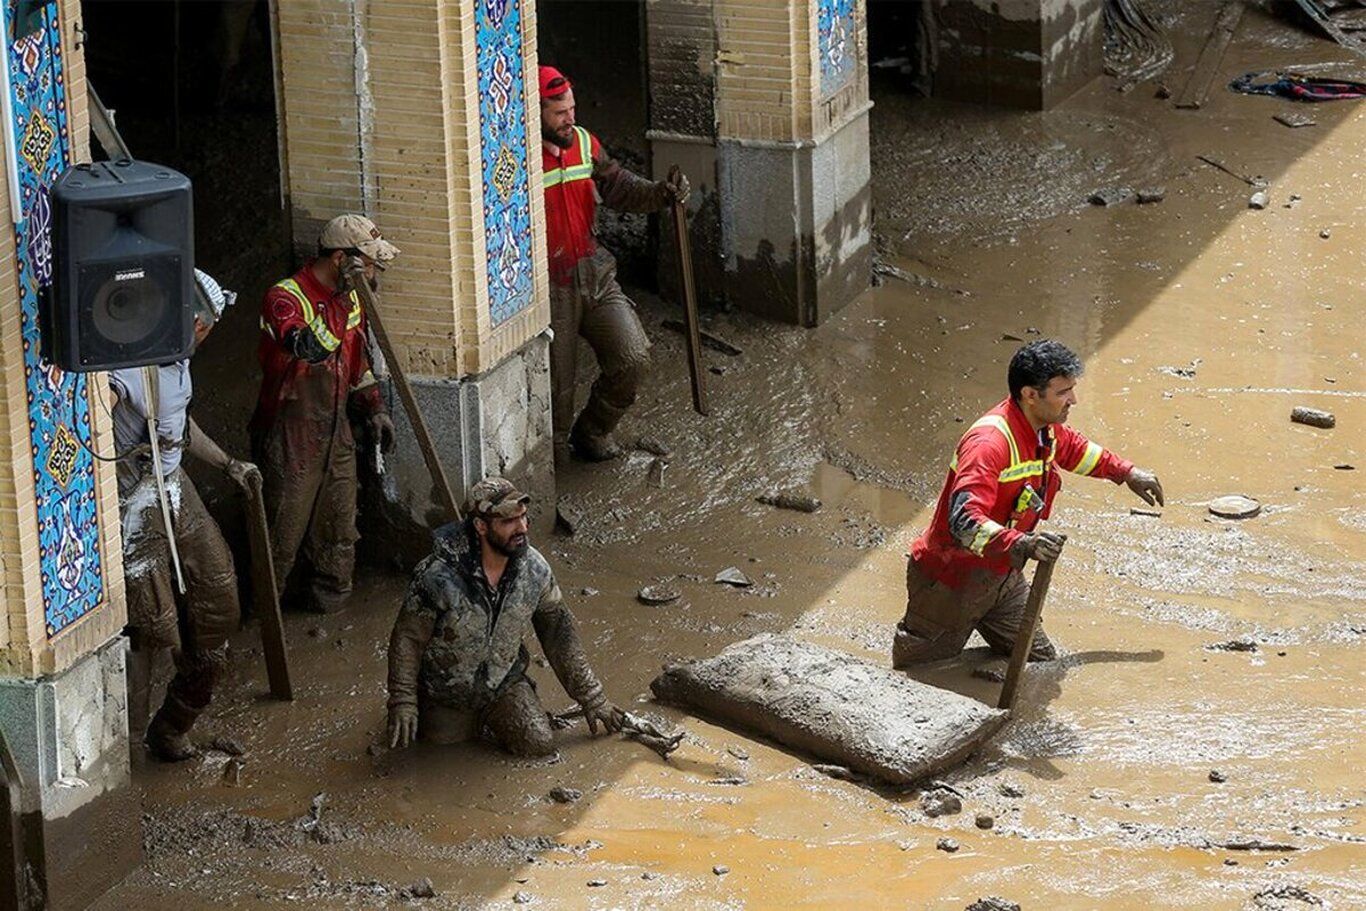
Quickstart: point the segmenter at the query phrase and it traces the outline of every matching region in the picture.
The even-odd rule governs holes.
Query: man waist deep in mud
[[[1020,571],[1026,560],[1055,561],[1062,550],[1062,537],[1034,529],[1048,516],[1061,483],[1058,467],[1079,475],[1101,477],[1127,486],[1147,503],[1165,504],[1157,476],[1110,452],[1065,424],[1076,399],[1075,386],[1084,368],[1079,358],[1062,344],[1046,338],[1026,345],[1014,353],[1008,369],[1009,396],[976,421],[960,439],[929,527],[912,543],[907,571],[907,609],[893,636],[893,666],[898,668],[958,655],[975,627],[996,654],[1009,654],[1019,633],[1029,588]],[[1030,661],[1055,659],[1055,647],[1040,628],[1029,652]]]
[[[625,714],[608,701],[585,656],[574,621],[546,559],[528,543],[527,497],[504,479],[493,476],[471,487],[464,521],[437,529],[433,554],[419,564],[394,626],[389,649],[389,733],[391,748],[405,747],[421,732],[425,740],[440,743],[460,742],[478,736],[486,726],[499,746],[517,755],[540,756],[554,752],[553,731],[526,671],[530,657],[522,640],[530,624],[562,686],[582,707],[591,732],[620,730]]]

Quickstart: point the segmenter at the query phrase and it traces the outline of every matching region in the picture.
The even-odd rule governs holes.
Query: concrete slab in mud
[[[763,734],[785,745],[883,781],[905,785],[937,774],[963,761],[1003,724],[1007,715],[968,697],[922,684],[898,672],[837,651],[779,635],[764,634],[730,645],[715,657],[671,664],[650,685],[657,699],[690,707],[747,731]]]

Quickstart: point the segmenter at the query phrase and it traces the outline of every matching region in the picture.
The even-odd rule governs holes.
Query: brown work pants
[[[348,429],[343,431],[321,425],[323,435],[331,429],[330,439],[299,440],[298,428],[288,428],[290,418],[282,416],[268,433],[253,440],[254,456],[262,473],[264,499],[271,536],[272,555],[278,582],[285,586],[300,550],[312,568],[308,583],[311,609],[324,612],[338,609],[352,590],[356,542],[359,536],[356,527],[357,467],[355,445]]]
[[[514,755],[534,757],[548,755],[554,751],[554,736],[547,713],[539,700],[534,685],[529,678],[523,677],[510,685],[497,699],[480,711],[466,710],[423,698],[419,702],[419,735],[431,743],[455,743],[475,739],[486,726],[501,748]]]
[[[913,560],[908,560],[906,614],[896,627],[893,645],[893,666],[899,668],[954,656],[962,651],[975,627],[994,653],[1010,655],[1020,630],[1030,588],[1017,568],[1002,576],[986,570],[973,570],[960,588],[953,589],[930,579],[918,570]],[[1041,628],[1036,631],[1029,655],[1031,662],[1056,658],[1056,649]]]
[[[557,454],[565,453],[572,432],[575,437],[600,438],[609,435],[634,402],[649,362],[650,344],[634,306],[616,280],[616,264],[610,254],[600,249],[596,254],[578,261],[570,284],[550,284],[552,340],[551,363],[553,437]],[[584,411],[575,419],[575,398],[578,355],[578,337],[587,341],[596,357],[600,372],[592,387]]]
[[[173,508],[175,538],[186,588],[184,595],[178,595],[165,527],[153,480],[145,478],[126,500],[124,556],[129,638],[135,654],[130,662],[130,698],[134,716],[140,722],[147,717],[148,675],[142,672],[162,649],[171,649],[176,670],[158,715],[177,733],[186,733],[211,701],[214,686],[226,667],[228,639],[241,620],[236,579],[231,553],[216,523],[208,513],[190,478],[179,468],[166,480]]]

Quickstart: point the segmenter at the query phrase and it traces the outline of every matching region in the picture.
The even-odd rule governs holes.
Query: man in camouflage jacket
[[[545,558],[527,542],[527,497],[502,478],[488,478],[471,487],[466,520],[437,530],[434,552],[419,565],[394,625],[389,648],[389,734],[391,748],[406,747],[421,729],[424,740],[447,743],[471,739],[487,727],[500,746],[516,755],[541,756],[554,751],[553,732],[547,715],[526,672],[530,657],[522,639],[531,625],[555,673],[569,695],[581,705],[592,734],[600,724],[609,732],[620,729],[624,714],[606,699],[603,688],[590,668],[570,612]]]

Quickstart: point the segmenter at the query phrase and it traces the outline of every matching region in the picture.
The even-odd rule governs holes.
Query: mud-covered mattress
[[[1004,723],[1007,714],[965,696],[922,684],[901,673],[834,650],[779,635],[764,634],[730,645],[715,657],[669,664],[650,686],[659,700],[691,708],[740,730],[762,734],[792,748],[889,783],[906,784],[935,775],[963,761]]]

